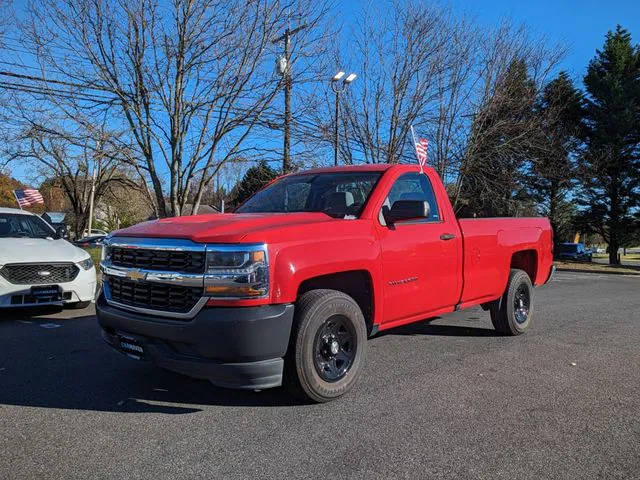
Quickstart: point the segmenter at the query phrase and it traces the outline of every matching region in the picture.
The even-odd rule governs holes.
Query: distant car
[[[96,236],[86,237],[74,242],[74,246],[75,245],[82,248],[88,248],[101,247],[103,243],[106,238],[106,236],[99,235],[101,236]]]
[[[586,248],[583,243],[560,243],[556,257],[560,259],[578,261],[585,261],[592,262],[592,251]]]
[[[108,232],[98,229],[91,229],[91,231],[85,230],[83,233],[83,237],[82,239],[99,236],[104,237],[108,236]]]
[[[86,308],[94,298],[96,286],[96,272],[92,258],[87,252],[62,239],[50,225],[38,216],[18,209],[0,208],[0,311],[5,307],[38,307],[47,305]]]

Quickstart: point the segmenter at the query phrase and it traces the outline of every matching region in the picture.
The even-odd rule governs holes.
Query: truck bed
[[[520,268],[528,272],[534,285],[540,285],[544,283],[549,274],[552,264],[552,234],[548,219],[539,217],[529,218],[520,218],[502,217],[500,218],[466,219],[459,220],[463,241],[463,286],[460,303],[462,307],[468,304],[481,303],[496,299],[504,292],[507,282],[510,268]]]

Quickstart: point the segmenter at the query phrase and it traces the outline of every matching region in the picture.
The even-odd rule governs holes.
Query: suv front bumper
[[[294,308],[293,304],[284,304],[253,307],[204,307],[193,319],[184,321],[141,314],[110,306],[101,294],[96,304],[96,312],[104,340],[113,348],[132,357],[150,361],[163,368],[193,377],[206,379],[218,386],[242,389],[263,389],[281,385],[285,354],[287,350],[293,318]],[[131,349],[131,345],[141,353]]]

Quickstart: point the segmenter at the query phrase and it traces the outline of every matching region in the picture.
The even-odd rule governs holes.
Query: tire
[[[501,298],[493,302],[489,310],[494,328],[501,334],[513,336],[522,334],[528,329],[532,321],[534,298],[533,286],[527,273],[522,270],[516,269],[511,269],[509,278],[506,290]],[[515,308],[518,304],[520,308]]]
[[[71,309],[84,309],[88,307],[92,302],[90,301],[82,301],[84,302],[79,302],[69,303],[64,306],[67,307]]]
[[[365,320],[360,308],[353,298],[341,292],[327,289],[317,289],[303,294],[296,304],[294,322],[289,348],[285,360],[284,385],[295,397],[320,403],[335,399],[347,393],[355,384],[359,376],[366,357],[367,341],[367,330]]]

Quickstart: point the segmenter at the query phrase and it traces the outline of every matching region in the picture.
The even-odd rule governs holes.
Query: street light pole
[[[334,165],[337,166],[338,164],[338,136],[339,132],[338,128],[339,110],[339,99],[340,91],[334,90],[335,94],[335,110],[334,133]]]
[[[330,84],[332,89],[335,94],[335,107],[334,130],[334,165],[337,166],[338,162],[339,136],[339,130],[338,126],[339,122],[339,98],[341,93],[343,93],[351,82],[356,79],[357,75],[353,73],[351,73],[342,80],[345,75],[345,71],[338,71],[332,78]]]

